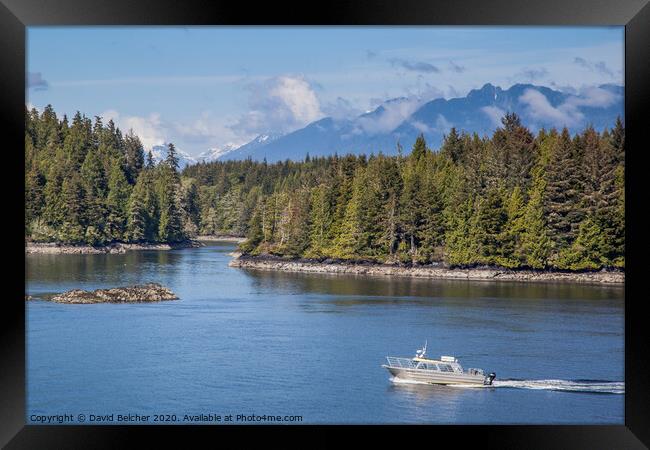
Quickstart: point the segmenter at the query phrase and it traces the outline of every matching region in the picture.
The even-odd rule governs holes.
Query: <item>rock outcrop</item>
[[[171,290],[157,283],[146,283],[148,284],[106,289],[100,289],[93,291],[88,291],[77,289],[72,290],[44,299],[59,303],[80,304],[103,303],[132,303],[155,302],[169,300],[177,300],[178,298]]]

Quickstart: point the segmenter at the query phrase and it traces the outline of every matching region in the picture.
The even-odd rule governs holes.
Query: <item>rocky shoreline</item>
[[[180,248],[190,248],[204,246],[198,240],[190,240],[182,242],[170,244],[150,243],[124,243],[118,242],[98,247],[87,245],[71,245],[56,243],[48,243],[26,242],[25,249],[25,253],[30,254],[119,254],[134,250],[168,250]]]
[[[232,242],[239,243],[243,242],[247,239],[239,236],[229,235],[200,235],[196,236],[195,240],[199,241],[214,242]]]
[[[620,271],[574,272],[562,271],[516,270],[501,268],[450,268],[439,266],[402,266],[363,262],[324,261],[293,259],[289,259],[271,256],[255,256],[232,253],[233,258],[228,265],[232,267],[261,270],[318,273],[351,274],[357,274],[377,276],[397,276],[419,278],[429,278],[486,281],[548,282],[564,282],[613,285],[623,285],[625,280],[625,273]]]
[[[87,291],[79,289],[70,290],[63,293],[51,296],[44,296],[39,299],[46,300],[58,303],[77,304],[112,303],[146,303],[170,300],[177,300],[178,298],[170,289],[156,283],[146,283],[148,284],[106,289],[100,289],[93,291]],[[31,296],[26,296],[26,301],[35,299]]]

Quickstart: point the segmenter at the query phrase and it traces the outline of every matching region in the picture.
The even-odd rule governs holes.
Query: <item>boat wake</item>
[[[421,381],[411,380],[401,378],[391,377],[390,381],[396,384],[413,385],[439,386],[439,385],[429,383]],[[477,385],[461,384],[456,384],[450,383],[445,386],[451,387],[466,388],[471,389],[482,388],[491,387],[489,386],[482,385],[476,384]]]
[[[602,380],[560,380],[552,379],[540,380],[496,379],[491,386],[451,384],[448,387],[477,388],[505,388],[558,391],[567,392],[608,394],[625,394],[625,383]],[[407,380],[400,378],[391,377],[390,381],[396,384],[429,385],[428,383],[412,380]]]
[[[625,383],[602,380],[555,380],[557,379],[537,380],[498,379],[493,381],[492,387],[503,388],[510,388],[572,392],[592,393],[613,394],[625,394]]]

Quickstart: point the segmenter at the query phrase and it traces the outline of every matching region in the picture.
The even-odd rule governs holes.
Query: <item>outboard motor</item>
[[[494,380],[496,376],[497,375],[493,372],[489,374],[484,381],[484,385],[492,385],[493,380]]]

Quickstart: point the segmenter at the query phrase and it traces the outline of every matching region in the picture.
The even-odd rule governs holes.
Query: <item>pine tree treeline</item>
[[[512,268],[561,269],[576,270],[624,267],[624,126],[619,118],[611,130],[599,132],[590,127],[572,137],[567,130],[540,130],[536,135],[522,125],[517,115],[507,114],[491,138],[465,134],[451,129],[438,153],[431,151],[420,136],[409,155],[333,156],[270,164],[248,160],[199,163],[178,173],[175,149],[171,146],[167,160],[157,165],[143,162],[142,146],[134,135],[122,136],[111,122],[106,126],[77,115],[70,126],[47,108],[40,116],[34,111],[27,113],[26,156],[26,215],[29,235],[34,239],[68,242],[149,241],[173,241],[200,234],[223,234],[247,236],[241,250],[252,253],[323,259],[327,258],[427,264],[441,261],[453,266],[495,265]]]
[[[181,183],[174,146],[169,144],[167,160],[155,166],[150,154],[146,164],[143,147],[138,137],[131,132],[124,136],[111,120],[105,126],[98,116],[94,122],[77,112],[70,124],[65,115],[60,121],[49,104],[40,115],[36,110],[26,111],[25,133],[25,220],[27,237],[36,241],[99,245],[115,242],[179,242],[187,239],[188,233],[182,219],[188,215],[183,209],[184,191]]]

